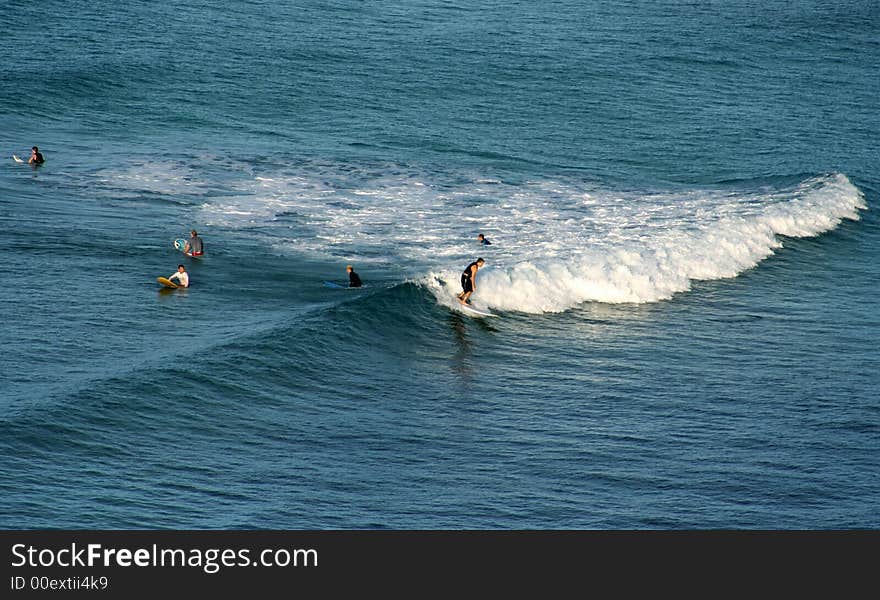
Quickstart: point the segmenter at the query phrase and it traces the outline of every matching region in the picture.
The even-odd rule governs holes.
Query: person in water
[[[352,266],[348,265],[346,268],[349,276],[349,287],[355,288],[356,287],[360,287],[363,285],[361,280],[358,274],[354,271]]]
[[[197,230],[191,230],[190,235],[191,235],[190,239],[185,243],[184,252],[193,256],[201,256],[204,252],[204,246],[202,238],[198,237]]]
[[[29,157],[28,163],[34,165],[39,165],[44,163],[44,157],[39,151],[37,146],[33,146],[30,158]]]
[[[464,305],[469,304],[469,299],[471,295],[477,289],[475,284],[477,271],[483,266],[485,262],[483,258],[478,258],[477,260],[469,264],[462,273],[461,278],[462,291],[458,296],[460,303]]]
[[[188,274],[185,269],[184,265],[180,264],[176,273],[170,275],[167,279],[171,281],[177,280],[178,285],[185,288],[189,287],[189,278]]]
[[[479,233],[477,237],[479,241],[482,245],[491,245],[491,242],[483,235],[485,234]]]

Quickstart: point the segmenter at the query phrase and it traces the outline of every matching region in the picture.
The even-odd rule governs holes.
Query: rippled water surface
[[[41,11],[6,11],[0,106],[5,161],[0,168],[0,321],[0,526],[8,528],[405,528],[409,529],[874,528],[880,525],[877,289],[880,239],[875,211],[878,195],[880,11],[870,3],[812,1],[772,6],[756,2],[412,2],[168,2],[119,4],[49,1]],[[456,308],[460,271],[478,256],[486,259],[472,300],[497,316],[474,319]],[[184,258],[170,243],[196,227],[206,241],[203,259]],[[167,293],[155,281],[184,263],[193,286]],[[357,290],[327,288],[324,280],[344,282],[351,263],[367,285]],[[47,159],[39,169],[13,162],[36,143]]]

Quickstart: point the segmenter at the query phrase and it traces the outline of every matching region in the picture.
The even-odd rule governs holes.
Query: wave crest
[[[611,303],[643,303],[660,301],[690,289],[692,281],[731,278],[755,266],[783,245],[780,237],[812,237],[833,229],[844,219],[859,220],[859,210],[866,208],[863,195],[842,173],[808,179],[793,190],[745,198],[700,220],[683,221],[676,225],[640,231],[609,244],[597,243],[594,247],[575,249],[566,257],[532,258],[506,266],[487,265],[478,275],[478,292],[473,299],[494,309],[532,313],[561,312],[588,301]],[[457,273],[449,271],[431,272],[422,281],[443,304],[451,302],[459,290]]]

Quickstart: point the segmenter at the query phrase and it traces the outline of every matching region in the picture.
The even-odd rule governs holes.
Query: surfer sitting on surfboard
[[[37,146],[33,146],[31,156],[28,161],[29,164],[33,164],[38,165],[44,163],[44,157],[39,151]]]
[[[167,279],[171,281],[177,279],[178,284],[182,287],[186,288],[189,287],[189,278],[188,274],[185,270],[184,265],[180,264],[176,273],[170,275]]]
[[[491,242],[484,236],[485,235],[481,233],[479,234],[478,234],[477,238],[481,245],[491,245]]]
[[[362,287],[362,282],[358,274],[354,271],[352,266],[348,265],[346,268],[349,276],[349,287]]]
[[[461,283],[463,290],[458,296],[460,303],[465,305],[470,303],[469,298],[476,289],[475,282],[477,271],[483,266],[485,262],[483,258],[478,258],[477,260],[469,264],[462,273],[461,278]]]
[[[184,252],[193,256],[201,256],[204,252],[203,240],[198,235],[196,230],[190,230],[191,238],[185,243]]]

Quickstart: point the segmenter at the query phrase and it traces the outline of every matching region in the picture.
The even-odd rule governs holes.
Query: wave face
[[[555,215],[557,220],[527,234],[539,249],[522,248],[522,260],[498,261],[482,273],[479,285],[481,299],[491,307],[534,313],[564,311],[586,301],[614,303],[645,303],[671,298],[674,294],[689,290],[692,281],[732,278],[753,267],[783,245],[782,237],[812,237],[835,228],[843,219],[859,220],[859,210],[866,208],[863,195],[842,173],[811,178],[791,188],[743,192],[699,191],[677,194],[653,194],[633,198],[606,196],[598,200],[586,195],[583,202],[589,206],[579,220],[573,213]],[[436,275],[435,281],[450,282],[454,275],[444,271]],[[541,236],[549,237],[552,241],[542,242]]]

